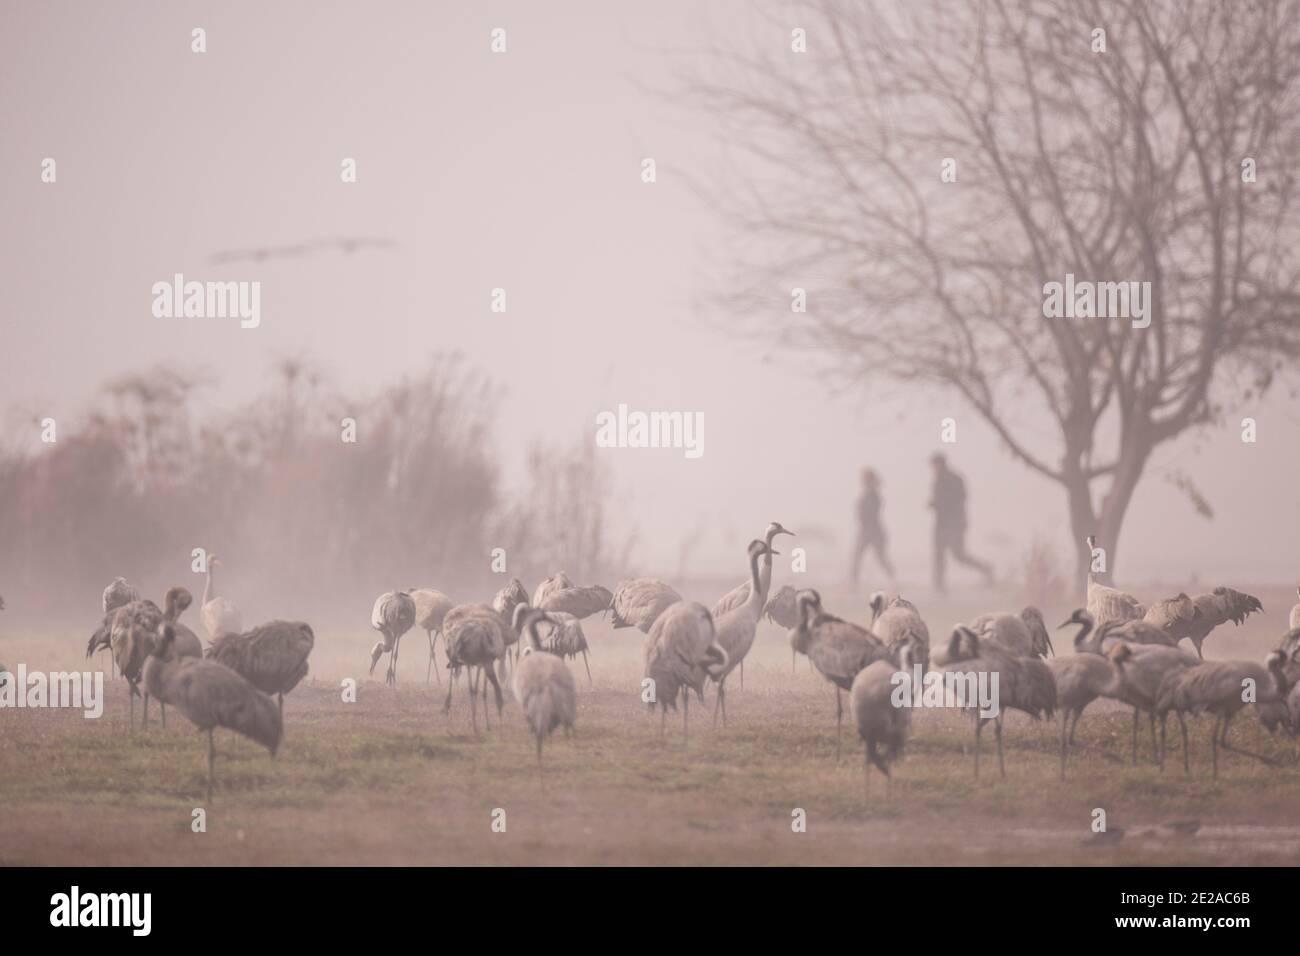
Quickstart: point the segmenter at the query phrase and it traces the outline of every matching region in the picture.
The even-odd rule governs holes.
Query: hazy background
[[[945,415],[958,419],[959,443],[943,448],[969,483],[972,548],[1012,575],[1034,533],[1051,535],[1072,568],[1061,493],[1017,464],[956,400],[920,389],[829,393],[805,362],[746,332],[712,304],[728,231],[686,180],[708,178],[723,156],[706,116],[662,94],[707,44],[750,41],[742,5],[557,3],[5,4],[0,35],[0,255],[5,263],[0,385],[6,448],[39,455],[39,419],[53,416],[65,436],[105,407],[99,388],[108,378],[165,363],[185,377],[208,369],[215,381],[194,393],[194,409],[215,419],[267,393],[277,358],[304,355],[345,395],[377,394],[449,350],[498,385],[483,443],[499,466],[504,501],[529,500],[528,444],[591,442],[596,412],[618,406],[704,412],[705,456],[692,461],[676,450],[597,450],[611,471],[610,527],[635,545],[628,571],[741,577],[744,543],[772,519],[800,531],[812,579],[841,578],[847,561],[858,468],[870,463],[884,475],[885,517],[903,584],[928,578],[928,459]],[[1281,395],[1238,413],[1258,418],[1259,443],[1245,446],[1232,426],[1161,449],[1138,492],[1123,532],[1120,581],[1292,582],[1297,575],[1295,537],[1300,511],[1294,474],[1300,412]],[[197,280],[261,280],[262,327],[243,331],[237,321],[154,319],[149,287],[176,272]],[[214,253],[345,236],[392,238],[394,247],[215,264]],[[1175,466],[1193,475],[1217,514],[1208,522],[1163,477]],[[111,542],[86,539],[80,556],[106,582],[123,568]],[[357,580],[358,590],[440,582],[408,562],[405,581]],[[248,555],[226,554],[231,579],[255,574]],[[509,53],[489,53],[489,30],[507,28]],[[509,290],[508,314],[488,310],[494,286]],[[208,53],[190,53],[191,27],[207,28]],[[339,182],[342,158],[357,159],[359,183]],[[640,182],[641,157],[657,159],[658,183]],[[40,161],[57,159],[58,184],[40,183]],[[486,568],[486,553],[451,553],[449,560]],[[0,583],[12,610],[22,605],[9,582]],[[62,504],[43,503],[54,523]]]

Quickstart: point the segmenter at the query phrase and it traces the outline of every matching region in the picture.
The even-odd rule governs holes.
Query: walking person
[[[878,474],[870,467],[862,470],[862,488],[856,504],[857,534],[851,564],[851,578],[854,585],[858,583],[862,557],[868,549],[874,549],[878,561],[886,573],[892,585],[896,573],[887,553],[888,540],[881,521],[880,513],[882,505],[881,484]]]
[[[935,511],[933,569],[933,586],[941,593],[945,591],[946,556],[950,550],[956,562],[980,571],[984,577],[986,585],[991,585],[994,579],[991,565],[968,554],[965,548],[965,535],[967,526],[966,493],[963,478],[948,467],[944,454],[936,452],[931,457],[934,481],[929,507]]]

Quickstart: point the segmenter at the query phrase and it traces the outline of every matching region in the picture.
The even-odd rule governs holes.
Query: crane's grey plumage
[[[582,655],[591,687],[592,681],[587,657],[589,646],[579,619],[564,612],[545,612],[544,616],[538,618],[534,625],[539,629],[546,628],[546,632],[541,638],[541,649],[564,660]],[[515,607],[512,619],[514,632],[519,635],[521,654],[526,634],[526,612],[540,610],[523,603]]]
[[[384,652],[391,652],[389,665],[386,675],[386,682],[390,687],[396,684],[396,668],[400,650],[400,638],[415,624],[415,603],[409,594],[403,591],[390,591],[380,595],[373,604],[371,621],[372,627],[384,636],[372,647],[370,673],[373,673],[379,659]]]
[[[765,596],[770,593],[772,570],[772,555],[779,553],[771,550],[775,537],[782,534],[795,537],[795,533],[786,529],[778,522],[770,522],[765,531],[764,542],[769,551],[763,558],[759,576],[762,583],[762,589]],[[716,622],[722,615],[744,604],[749,598],[751,591],[751,583],[748,577],[716,602],[711,612]],[[740,665],[740,685],[744,687],[744,663],[742,658]]]
[[[1280,726],[1294,736],[1300,733],[1300,690],[1300,627],[1292,627],[1283,638],[1278,649],[1284,655],[1284,670],[1292,688],[1287,700],[1261,703],[1256,707],[1260,722],[1272,735]]]
[[[1292,607],[1289,616],[1289,629],[1295,629],[1300,628],[1300,602]],[[1297,588],[1297,593],[1300,597],[1300,588]]]
[[[873,620],[870,630],[890,648],[895,650],[905,642],[913,641],[920,645],[914,659],[924,669],[928,668],[930,659],[930,637],[928,628],[914,604],[898,595],[876,611],[876,599],[873,595]]]
[[[656,620],[668,607],[682,601],[681,595],[667,584],[656,579],[642,578],[620,582],[616,588],[611,601],[612,619],[612,628],[636,627],[644,632],[648,633]]]
[[[1198,658],[1203,659],[1202,645],[1211,632],[1221,625],[1230,621],[1239,626],[1251,613],[1262,612],[1262,603],[1255,597],[1228,587],[1220,586],[1207,593],[1198,594],[1192,600],[1199,612],[1196,617],[1177,633],[1178,639],[1187,638],[1194,644]]]
[[[1185,769],[1188,765],[1188,736],[1183,714],[1214,713],[1216,720],[1211,740],[1213,773],[1217,778],[1217,756],[1219,747],[1272,764],[1271,758],[1232,745],[1226,740],[1231,719],[1249,702],[1264,703],[1286,700],[1291,685],[1285,671],[1286,657],[1282,651],[1272,651],[1262,665],[1252,661],[1212,661],[1170,672],[1164,679],[1157,694],[1156,711],[1163,717],[1171,710],[1178,714],[1183,736]],[[1246,701],[1247,680],[1253,683],[1254,701]]]
[[[1099,697],[1115,697],[1119,690],[1119,676],[1113,664],[1107,658],[1091,653],[1077,653],[1051,658],[1046,662],[1056,686],[1061,723],[1060,766],[1060,779],[1065,780],[1068,747],[1073,745],[1075,728],[1084,709]]]
[[[839,759],[843,709],[842,692],[850,689],[858,673],[874,662],[891,658],[889,649],[880,638],[857,625],[829,614],[823,611],[820,594],[811,588],[799,591],[795,601],[800,612],[800,624],[789,633],[793,652],[806,654],[815,670],[836,687],[837,709],[836,759]]]
[[[1143,617],[1143,621],[1162,630],[1176,641],[1188,636],[1193,625],[1202,612],[1197,606],[1194,600],[1185,593],[1180,593],[1174,597],[1154,602],[1146,611]]]
[[[212,642],[206,653],[207,658],[215,660],[237,672],[261,692],[276,697],[282,716],[284,695],[292,691],[309,672],[308,658],[314,646],[314,635],[310,626],[303,621],[274,620],[244,633],[223,635]]]
[[[130,703],[130,726],[134,727],[134,699],[139,693],[143,667],[147,658],[154,650],[158,639],[159,629],[165,622],[163,612],[151,601],[146,599],[131,602],[111,612],[110,639],[114,660],[120,672],[128,683]],[[148,695],[145,691],[145,722],[147,723]]]
[[[1099,628],[1109,623],[1142,619],[1147,609],[1133,596],[1120,590],[1103,584],[1095,580],[1093,573],[1090,569],[1087,579],[1086,608],[1093,618]],[[1096,549],[1095,537],[1090,535],[1085,539],[1090,552]]]
[[[551,593],[561,590],[575,587],[574,583],[563,571],[559,571],[540,583],[535,590],[531,603],[532,607],[540,608]],[[511,612],[511,617],[507,618],[508,622],[513,620],[513,606]],[[527,603],[527,597],[525,593],[523,602]]]
[[[415,605],[415,625],[425,630],[429,641],[429,659],[426,671],[426,684],[432,675],[440,681],[435,658],[436,637],[441,633],[445,616],[455,604],[444,592],[430,588],[409,589],[408,593]]]
[[[514,621],[516,608],[520,606],[526,606],[530,604],[528,595],[518,578],[512,578],[509,584],[497,591],[491,603],[492,608],[506,621]],[[546,582],[538,588],[539,592]]]
[[[1056,686],[1051,670],[1039,659],[1014,656],[993,644],[984,645],[976,633],[965,625],[958,625],[953,631],[946,649],[937,662],[940,670],[965,674],[989,674],[988,681],[995,672],[998,676],[998,711],[995,717],[989,718],[981,716],[974,701],[967,702],[975,720],[975,776],[979,771],[979,743],[983,723],[991,718],[995,723],[1000,773],[1005,777],[1002,737],[1002,725],[1008,709],[1020,710],[1035,720],[1053,716],[1056,709]]]
[[[1106,657],[1114,663],[1113,651],[1124,646],[1124,662],[1132,661],[1117,698],[1133,707],[1131,763],[1137,763],[1137,732],[1141,712],[1146,711],[1149,717],[1153,749],[1156,761],[1162,764],[1163,746],[1156,743],[1154,698],[1163,675],[1171,668],[1190,666],[1198,661],[1194,654],[1178,650],[1173,634],[1144,620],[1112,621],[1098,628],[1087,609],[1079,608],[1059,627],[1063,628],[1073,624],[1081,626],[1074,642],[1077,652]]]
[[[561,658],[542,649],[537,630],[538,624],[547,621],[548,615],[544,612],[521,605],[516,610],[516,620],[526,636],[527,646],[522,649],[522,655],[511,681],[512,691],[535,738],[539,775],[543,766],[543,741],[550,733],[561,727],[571,732],[576,720],[576,691],[573,676]]]
[[[130,603],[141,599],[141,594],[136,588],[128,584],[125,578],[118,576],[103,590],[102,601],[102,610],[106,614]]]
[[[913,645],[910,639],[899,648],[899,660],[883,659],[874,661],[856,675],[849,690],[851,714],[864,747],[864,790],[869,794],[870,765],[875,764],[886,777],[887,793],[892,793],[892,765],[901,758],[911,719],[911,708],[895,706],[893,696],[898,680],[913,681],[912,657]],[[920,688],[915,688],[913,693],[919,693]]]
[[[216,727],[230,729],[264,746],[275,756],[282,737],[282,718],[275,702],[230,668],[213,660],[188,658],[169,658],[170,646],[174,639],[173,625],[161,621],[160,628],[144,666],[146,685],[152,687],[159,698],[171,703],[200,730],[208,733],[208,776],[207,799],[212,800],[215,752],[213,732]]]
[[[611,590],[599,585],[583,587],[574,586],[553,591],[546,596],[540,609],[550,613],[563,613],[579,620],[609,610],[613,596]]]
[[[222,563],[215,555],[209,555],[207,562],[207,574],[204,592],[201,602],[201,619],[211,640],[227,633],[238,633],[242,631],[242,615],[234,603],[229,598],[218,596],[213,583],[213,568]]]
[[[982,641],[991,642],[1018,656],[1045,658],[1054,651],[1041,613],[1035,606],[1027,606],[1018,614],[1003,612],[987,614],[972,621],[970,626],[980,637]]]
[[[709,610],[697,602],[678,602],[667,607],[651,626],[644,645],[644,675],[653,682],[654,694],[650,707],[659,706],[661,711],[660,737],[663,738],[667,708],[675,709],[679,693],[683,701],[683,741],[689,740],[689,691],[693,689],[702,701],[703,684],[707,678],[721,674],[727,665],[727,654],[715,639],[714,624]]]
[[[769,551],[763,558],[759,576],[765,592],[770,591],[772,568],[771,556],[780,552],[771,551],[775,537],[783,533],[794,537],[795,533],[786,529],[778,522],[771,522],[765,531],[764,542]],[[716,602],[711,612],[715,620],[723,614],[744,604],[749,598],[751,591],[751,582],[748,577]]]
[[[774,594],[770,596],[763,609],[763,617],[789,631],[799,627],[799,610],[796,600],[797,591],[792,585],[784,585]],[[792,675],[794,672],[798,652],[792,649]]]
[[[756,635],[757,625],[767,598],[767,593],[762,581],[759,566],[760,559],[772,552],[762,539],[754,539],[748,546],[747,553],[752,585],[748,598],[745,602],[719,615],[713,614],[716,641],[726,653],[727,661],[716,673],[709,675],[718,683],[714,714],[715,724],[720,710],[724,727],[726,724],[726,709],[725,705],[726,681],[731,672],[742,662],[752,646]]]
[[[486,694],[488,682],[493,688],[499,716],[503,706],[503,696],[495,668],[497,661],[504,657],[507,647],[517,639],[513,630],[490,604],[473,603],[459,605],[449,611],[444,620],[444,643],[450,677],[448,691],[443,707],[443,714],[449,714],[455,679],[462,667],[467,669],[472,725],[477,735],[477,696],[481,685],[484,701],[485,721],[489,721]]]

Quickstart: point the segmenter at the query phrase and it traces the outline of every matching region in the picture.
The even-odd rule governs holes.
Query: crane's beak
[[[1058,625],[1058,629],[1062,629],[1076,622],[1072,618],[1065,620],[1062,624]]]

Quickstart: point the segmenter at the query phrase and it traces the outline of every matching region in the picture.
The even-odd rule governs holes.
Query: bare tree
[[[1279,0],[1227,4],[1210,0],[952,0],[882,4],[827,2],[774,8],[758,52],[719,48],[689,83],[736,159],[709,195],[737,226],[735,308],[786,330],[775,335],[852,382],[935,383],[952,390],[992,428],[1017,460],[1064,488],[1075,540],[1095,532],[1113,553],[1135,489],[1156,447],[1223,416],[1225,400],[1256,400],[1300,346],[1295,160],[1299,146],[1300,5]],[[1090,282],[1149,281],[1153,298],[1149,328],[1116,319],[1045,319],[1044,284],[1069,274]],[[807,312],[790,321],[792,286],[808,289]],[[791,52],[794,27],[807,31],[807,54]],[[956,181],[941,181],[944,160],[955,160]],[[1052,421],[1046,432],[1024,421]]]

